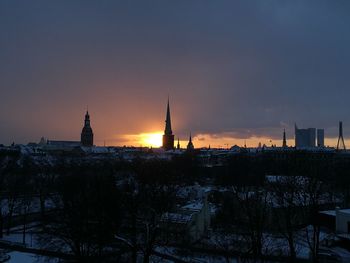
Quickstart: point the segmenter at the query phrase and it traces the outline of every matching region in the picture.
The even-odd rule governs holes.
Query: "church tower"
[[[83,128],[81,134],[81,144],[84,146],[93,146],[93,133],[92,129],[90,125],[90,117],[88,112],[87,110],[85,117],[84,127]]]
[[[174,148],[174,136],[172,132],[171,125],[170,108],[169,104],[169,100],[168,98],[167,109],[165,124],[165,129],[163,137],[163,149],[167,151],[169,150],[173,150]]]
[[[282,147],[285,148],[287,147],[286,134],[285,130],[284,128],[283,137]]]
[[[190,132],[190,134],[189,141],[187,146],[187,150],[190,151],[194,150],[194,146],[192,142],[192,137]]]

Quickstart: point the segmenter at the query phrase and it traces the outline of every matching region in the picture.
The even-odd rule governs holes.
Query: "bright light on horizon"
[[[124,135],[122,136],[123,140],[123,145],[130,146],[135,146],[152,147],[157,148],[162,146],[162,137],[163,133],[159,131],[160,132],[156,131],[157,132],[151,132],[136,134],[132,134]]]
[[[161,147],[162,145],[162,137],[163,133],[161,132],[157,132],[155,133],[143,133],[139,135],[140,140],[140,144],[145,145],[143,146],[157,147]]]

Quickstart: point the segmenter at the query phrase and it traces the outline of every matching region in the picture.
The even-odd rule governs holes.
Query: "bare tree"
[[[27,222],[27,215],[29,212],[31,207],[32,201],[32,197],[28,195],[25,195],[21,198],[19,207],[20,213],[20,214],[22,217],[23,226],[22,231],[22,243],[25,244],[26,244],[26,240]]]
[[[241,218],[241,223],[244,228],[247,232],[247,237],[250,244],[250,248],[249,252],[257,259],[262,257],[264,250],[264,233],[268,221],[269,203],[268,195],[267,191],[261,189],[255,188],[240,187],[238,188],[234,188],[234,192],[238,202],[240,208]]]
[[[160,242],[160,231],[159,224],[161,216],[164,212],[169,211],[175,199],[175,192],[174,187],[156,183],[154,184],[139,184],[135,181],[133,181],[128,183],[123,190],[124,196],[123,202],[126,215],[126,221],[130,228],[127,232],[116,236],[117,239],[127,245],[130,249],[132,262],[137,262],[137,255],[142,254],[144,263],[148,263],[156,245]]]
[[[321,227],[318,221],[318,217],[317,216],[322,207],[325,203],[329,203],[334,200],[329,200],[330,195],[327,194],[327,190],[323,182],[316,178],[312,177],[305,178],[305,180],[301,188],[300,201],[304,205],[303,213],[304,221],[310,226],[305,228],[304,232],[304,236],[307,243],[308,244],[313,262],[318,262],[318,255],[320,244],[320,233]]]
[[[112,244],[114,234],[120,221],[119,195],[113,178],[107,175],[89,175],[87,174],[79,175],[74,174],[60,177],[58,185],[57,193],[54,197],[55,209],[55,214],[49,217],[47,223],[43,228],[43,232],[40,236],[40,240],[43,248],[63,252],[69,252],[73,254],[78,262],[101,262],[102,258],[108,254],[106,248]]]
[[[4,176],[2,172],[0,172],[0,238],[4,237],[3,236],[4,220],[3,207],[5,203],[4,202],[5,197],[4,196],[4,187],[5,189],[4,180]]]
[[[299,202],[300,194],[300,190],[303,185],[303,177],[293,176],[278,176],[275,181],[269,184],[274,201],[273,205],[276,212],[274,215],[276,220],[273,221],[278,231],[285,239],[288,243],[289,249],[289,256],[292,263],[296,260],[296,240],[297,232],[301,223],[298,215],[298,211],[301,203]]]
[[[46,172],[45,171],[37,173],[34,177],[33,182],[34,188],[39,199],[41,219],[42,223],[44,223],[46,214],[46,201],[48,201],[51,194],[55,194],[52,192],[53,188],[57,175],[50,172]]]

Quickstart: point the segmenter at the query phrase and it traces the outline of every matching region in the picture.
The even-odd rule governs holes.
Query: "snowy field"
[[[11,263],[38,263],[40,262],[40,258],[38,261],[38,258],[34,255],[26,253],[16,252],[12,252],[7,255],[10,255],[11,257],[9,261],[6,262]]]

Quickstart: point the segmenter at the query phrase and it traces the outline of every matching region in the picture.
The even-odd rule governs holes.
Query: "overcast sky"
[[[280,139],[284,127],[290,140],[294,135],[294,123],[301,127],[325,128],[326,137],[336,137],[338,121],[343,119],[345,136],[350,135],[350,1],[295,0],[225,1],[200,0],[152,1],[31,1],[1,0],[0,5],[0,143],[38,141],[43,136],[53,139],[79,140],[85,112],[88,105],[97,144],[103,144],[104,139],[111,144],[124,144],[122,136],[163,130],[167,97],[170,96],[173,126],[174,133],[181,138],[187,137],[190,132],[210,144],[210,138],[248,139],[252,137]]]

